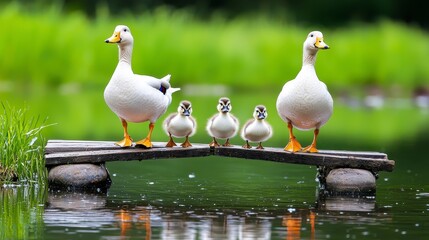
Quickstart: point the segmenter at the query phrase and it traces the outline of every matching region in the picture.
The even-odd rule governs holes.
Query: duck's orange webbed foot
[[[246,149],[251,149],[252,147],[247,140],[246,142],[242,147]]]
[[[152,148],[153,146],[152,142],[151,141],[151,136],[155,125],[154,123],[150,123],[149,126],[149,132],[146,138],[137,142],[136,141],[136,146],[146,148]]]
[[[208,145],[211,147],[219,147],[220,146],[216,139],[216,138],[213,137],[213,141]]]
[[[229,139],[229,137],[224,144],[221,146],[227,147],[229,147],[234,146],[230,143]]]
[[[117,145],[123,148],[127,147],[131,147],[132,146],[132,142],[133,140],[128,136],[129,137],[124,137],[124,139],[120,141],[115,143],[115,145]]]
[[[319,133],[319,129],[316,128],[314,131],[314,135],[313,142],[308,146],[301,150],[304,152],[315,153],[319,152],[318,151],[317,147],[316,149],[317,138]]]
[[[291,137],[288,143],[284,149],[286,151],[292,152],[296,152],[301,151],[302,147],[300,143],[297,141],[295,137],[292,138]]]
[[[302,149],[302,152],[315,153],[319,152],[317,151],[319,150],[315,147],[317,146],[310,145]]]
[[[263,147],[261,142],[259,142],[258,147],[257,145],[256,149],[264,149],[264,147]]]
[[[173,139],[172,138],[170,134],[170,138],[165,147],[172,147],[177,146]]]
[[[189,140],[188,136],[186,136],[186,139],[181,145],[183,148],[192,147],[192,145]]]
[[[141,140],[137,142],[136,141],[136,146],[139,147],[148,148],[152,148],[153,146],[153,145],[150,139],[146,138],[142,140]]]

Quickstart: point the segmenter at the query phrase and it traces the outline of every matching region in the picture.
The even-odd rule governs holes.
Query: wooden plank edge
[[[219,156],[250,159],[272,161],[286,163],[310,165],[321,166],[358,168],[376,171],[385,171],[392,172],[395,165],[395,161],[386,159],[371,158],[350,156],[344,156],[314,153],[294,153],[283,151],[267,151],[252,149],[247,149],[227,148],[216,148],[214,154]]]
[[[134,145],[128,148],[122,148],[118,146],[112,141],[90,141],[68,140],[49,140],[45,148],[45,154],[48,154],[64,152],[72,152],[104,150],[110,150],[133,149],[142,149]],[[153,149],[164,149],[167,142],[153,142]],[[193,146],[190,148],[209,148],[209,144],[193,143]]]
[[[149,160],[160,159],[180,158],[199,157],[209,156],[213,154],[209,148],[182,148],[176,147],[174,148],[166,148],[161,151],[158,149],[144,149],[134,148],[124,149],[106,150],[84,151],[79,151],[59,153],[53,153],[45,155],[45,165],[50,166],[66,164],[91,163],[96,163],[114,161]]]

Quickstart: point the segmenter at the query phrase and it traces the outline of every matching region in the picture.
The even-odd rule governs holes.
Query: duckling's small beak
[[[227,105],[223,105],[225,106],[222,106],[221,111],[224,113],[229,112],[229,107]]]
[[[265,114],[263,112],[259,112],[258,115],[258,119],[261,120],[266,118]]]
[[[320,37],[316,37],[316,41],[314,45],[316,48],[321,49],[329,49],[329,47],[325,42],[324,44],[323,37],[322,38]]]
[[[114,32],[112,36],[104,41],[106,42],[104,43],[120,43],[122,39],[121,40],[120,33],[121,32]]]
[[[189,109],[185,109],[183,113],[184,116],[190,116],[190,112]]]

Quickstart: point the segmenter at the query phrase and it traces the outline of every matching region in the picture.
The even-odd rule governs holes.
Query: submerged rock
[[[71,164],[69,165],[61,165],[53,167],[49,170],[48,179],[49,185],[51,189],[57,189],[74,190],[78,189],[93,190],[102,190],[107,189],[110,185],[111,181],[107,170],[103,164],[99,165],[95,164]]]
[[[375,194],[376,190],[376,178],[373,173],[367,170],[362,169],[342,168],[338,168],[330,171],[326,178],[326,189],[332,194],[358,195],[368,195]]]

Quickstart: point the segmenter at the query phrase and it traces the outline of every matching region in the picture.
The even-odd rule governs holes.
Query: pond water
[[[389,239],[423,239],[429,235],[429,180],[425,177],[429,168],[422,158],[414,157],[406,159],[407,153],[394,153],[401,162],[410,161],[405,165],[398,164],[392,173],[380,172],[376,196],[364,198],[332,197],[319,197],[314,167],[250,160],[210,157],[202,158],[117,162],[107,163],[113,182],[107,193],[69,193],[57,191],[53,192],[41,187],[7,187],[0,191],[3,204],[0,214],[0,239],[25,239]]]

